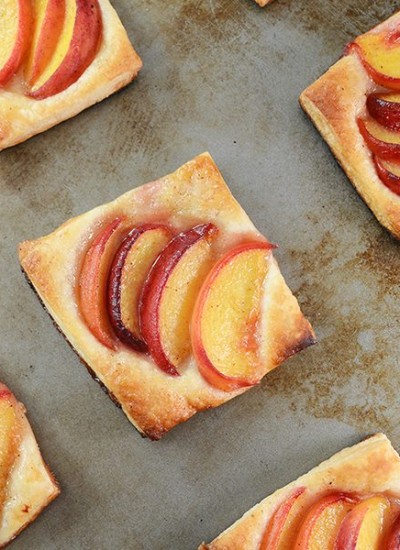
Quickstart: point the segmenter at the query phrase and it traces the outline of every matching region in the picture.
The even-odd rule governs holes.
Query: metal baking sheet
[[[194,550],[202,540],[210,540],[264,496],[313,467],[339,449],[381,429],[400,447],[398,386],[400,382],[399,295],[400,262],[399,245],[382,229],[354,190],[296,101],[300,92],[336,60],[347,42],[397,9],[391,0],[278,0],[263,10],[250,0],[115,0],[114,4],[145,64],[136,83],[74,119],[0,155],[1,206],[0,377],[27,406],[30,418],[45,457],[61,482],[63,494],[13,545],[13,549],[65,549]],[[201,414],[177,428],[157,444],[142,439],[89,375],[55,328],[20,273],[16,252],[17,242],[50,232],[67,219],[170,171],[204,150],[210,150],[234,193],[260,230],[280,246],[277,255],[283,272],[318,334],[319,344],[288,361],[254,389],[215,410]]]

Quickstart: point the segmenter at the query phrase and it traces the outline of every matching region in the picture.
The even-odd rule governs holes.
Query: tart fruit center
[[[168,375],[179,376],[193,353],[199,370],[206,382],[225,392],[256,384],[265,373],[265,366],[260,354],[261,332],[265,281],[268,274],[274,246],[265,241],[244,242],[226,253],[216,262],[214,243],[220,232],[213,223],[203,223],[174,236],[172,228],[154,222],[127,228],[127,220],[118,217],[106,223],[95,235],[86,250],[78,278],[77,296],[81,315],[88,328],[101,344],[117,352],[123,343],[136,352],[148,352],[156,365]]]
[[[386,549],[391,550],[398,549],[400,526],[399,506],[397,500],[390,501],[385,495],[354,495],[337,492],[318,496],[302,487],[293,490],[279,506],[267,521],[259,550],[375,550]],[[292,533],[293,538],[285,538],[285,533]]]
[[[382,183],[395,194],[400,195],[399,174],[396,164],[392,165],[384,161],[391,161],[400,160],[400,94],[396,92],[373,92],[368,95],[366,102],[368,116],[357,121],[360,132],[373,156],[376,172]],[[350,46],[349,51],[353,50],[358,53],[370,77],[379,85],[392,90],[400,90],[400,29],[392,29],[391,33],[387,31],[379,33],[370,32],[357,38]]]
[[[23,72],[26,82],[30,89],[27,93],[31,98],[41,100],[55,95],[63,91],[76,82],[93,61],[97,53],[102,35],[102,20],[99,0],[1,0],[0,5],[0,27],[1,31],[0,52],[0,86],[5,86],[23,65]]]

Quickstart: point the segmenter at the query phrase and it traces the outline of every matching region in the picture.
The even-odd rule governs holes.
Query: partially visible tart
[[[86,108],[102,100],[133,80],[142,66],[141,60],[133,48],[118,16],[108,0],[2,0],[5,4],[0,12],[0,27],[2,31],[2,39],[0,43],[0,150],[21,142],[77,114]]]
[[[394,164],[392,174],[386,162],[400,160],[400,42],[400,11],[390,18],[368,32],[358,37],[348,45],[342,58],[300,95],[300,103],[330,147],[338,161],[359,193],[378,219],[395,237],[400,238],[400,188],[397,184],[398,175]]]
[[[273,256],[273,246],[259,233],[231,194],[212,158],[206,153],[187,163],[172,174],[129,192],[113,201],[67,222],[48,236],[21,243],[19,254],[22,267],[55,322],[92,373],[104,386],[141,433],[157,440],[171,428],[202,410],[218,406],[260,382],[263,376],[290,356],[315,342],[314,333],[285,282]]]
[[[293,482],[264,499],[209,544],[200,545],[199,550],[371,550],[393,550],[398,547],[400,531],[400,458],[385,435],[377,434],[354,446],[343,450]]]
[[[264,7],[272,1],[274,0],[255,0],[257,4],[261,7]]]
[[[4,385],[0,383],[0,548],[4,547],[34,520],[50,502],[58,496],[60,492],[58,485],[51,472],[44,462],[33,433],[25,414],[25,407],[17,401],[9,389]]]

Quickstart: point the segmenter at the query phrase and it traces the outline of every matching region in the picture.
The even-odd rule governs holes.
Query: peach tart
[[[400,543],[400,458],[384,434],[378,434],[350,448],[344,449],[311,471],[265,499],[249,511],[211,543],[200,545],[200,550],[398,550]]]
[[[133,190],[106,204],[67,222],[48,236],[21,243],[19,252],[22,268],[61,331],[93,374],[104,386],[141,433],[153,439],[158,439],[171,428],[202,410],[218,406],[260,382],[264,375],[294,353],[314,343],[314,334],[282,276],[273,255],[274,246],[258,232],[229,190],[211,156],[205,152],[172,174]]]
[[[131,81],[141,68],[141,60],[135,52],[117,15],[108,0],[2,0],[0,12],[0,26],[2,33],[0,44],[0,150],[21,142],[77,114],[86,108],[102,100]]]
[[[300,95],[300,103],[328,144],[357,190],[378,219],[395,237],[400,238],[400,11],[390,18],[368,32],[358,37],[346,47],[344,56],[321,77]]]
[[[0,548],[4,547],[11,541],[36,518],[49,503],[59,495],[59,488],[52,474],[44,462],[33,433],[25,414],[25,407],[18,402],[11,392],[5,385],[0,383]]]

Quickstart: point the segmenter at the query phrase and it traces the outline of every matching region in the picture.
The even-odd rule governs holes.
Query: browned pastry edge
[[[94,371],[80,355],[71,343],[49,312],[42,299],[29,278],[23,267],[21,265],[21,270],[27,283],[38,299],[42,307],[50,318],[53,325],[79,359],[81,363],[85,366],[92,379],[97,382],[102,390],[119,409],[123,408],[116,397],[98,377]],[[154,432],[154,434],[150,432],[143,433],[135,426],[134,426],[138,433],[144,438],[148,438],[155,441],[161,439],[163,433]]]

